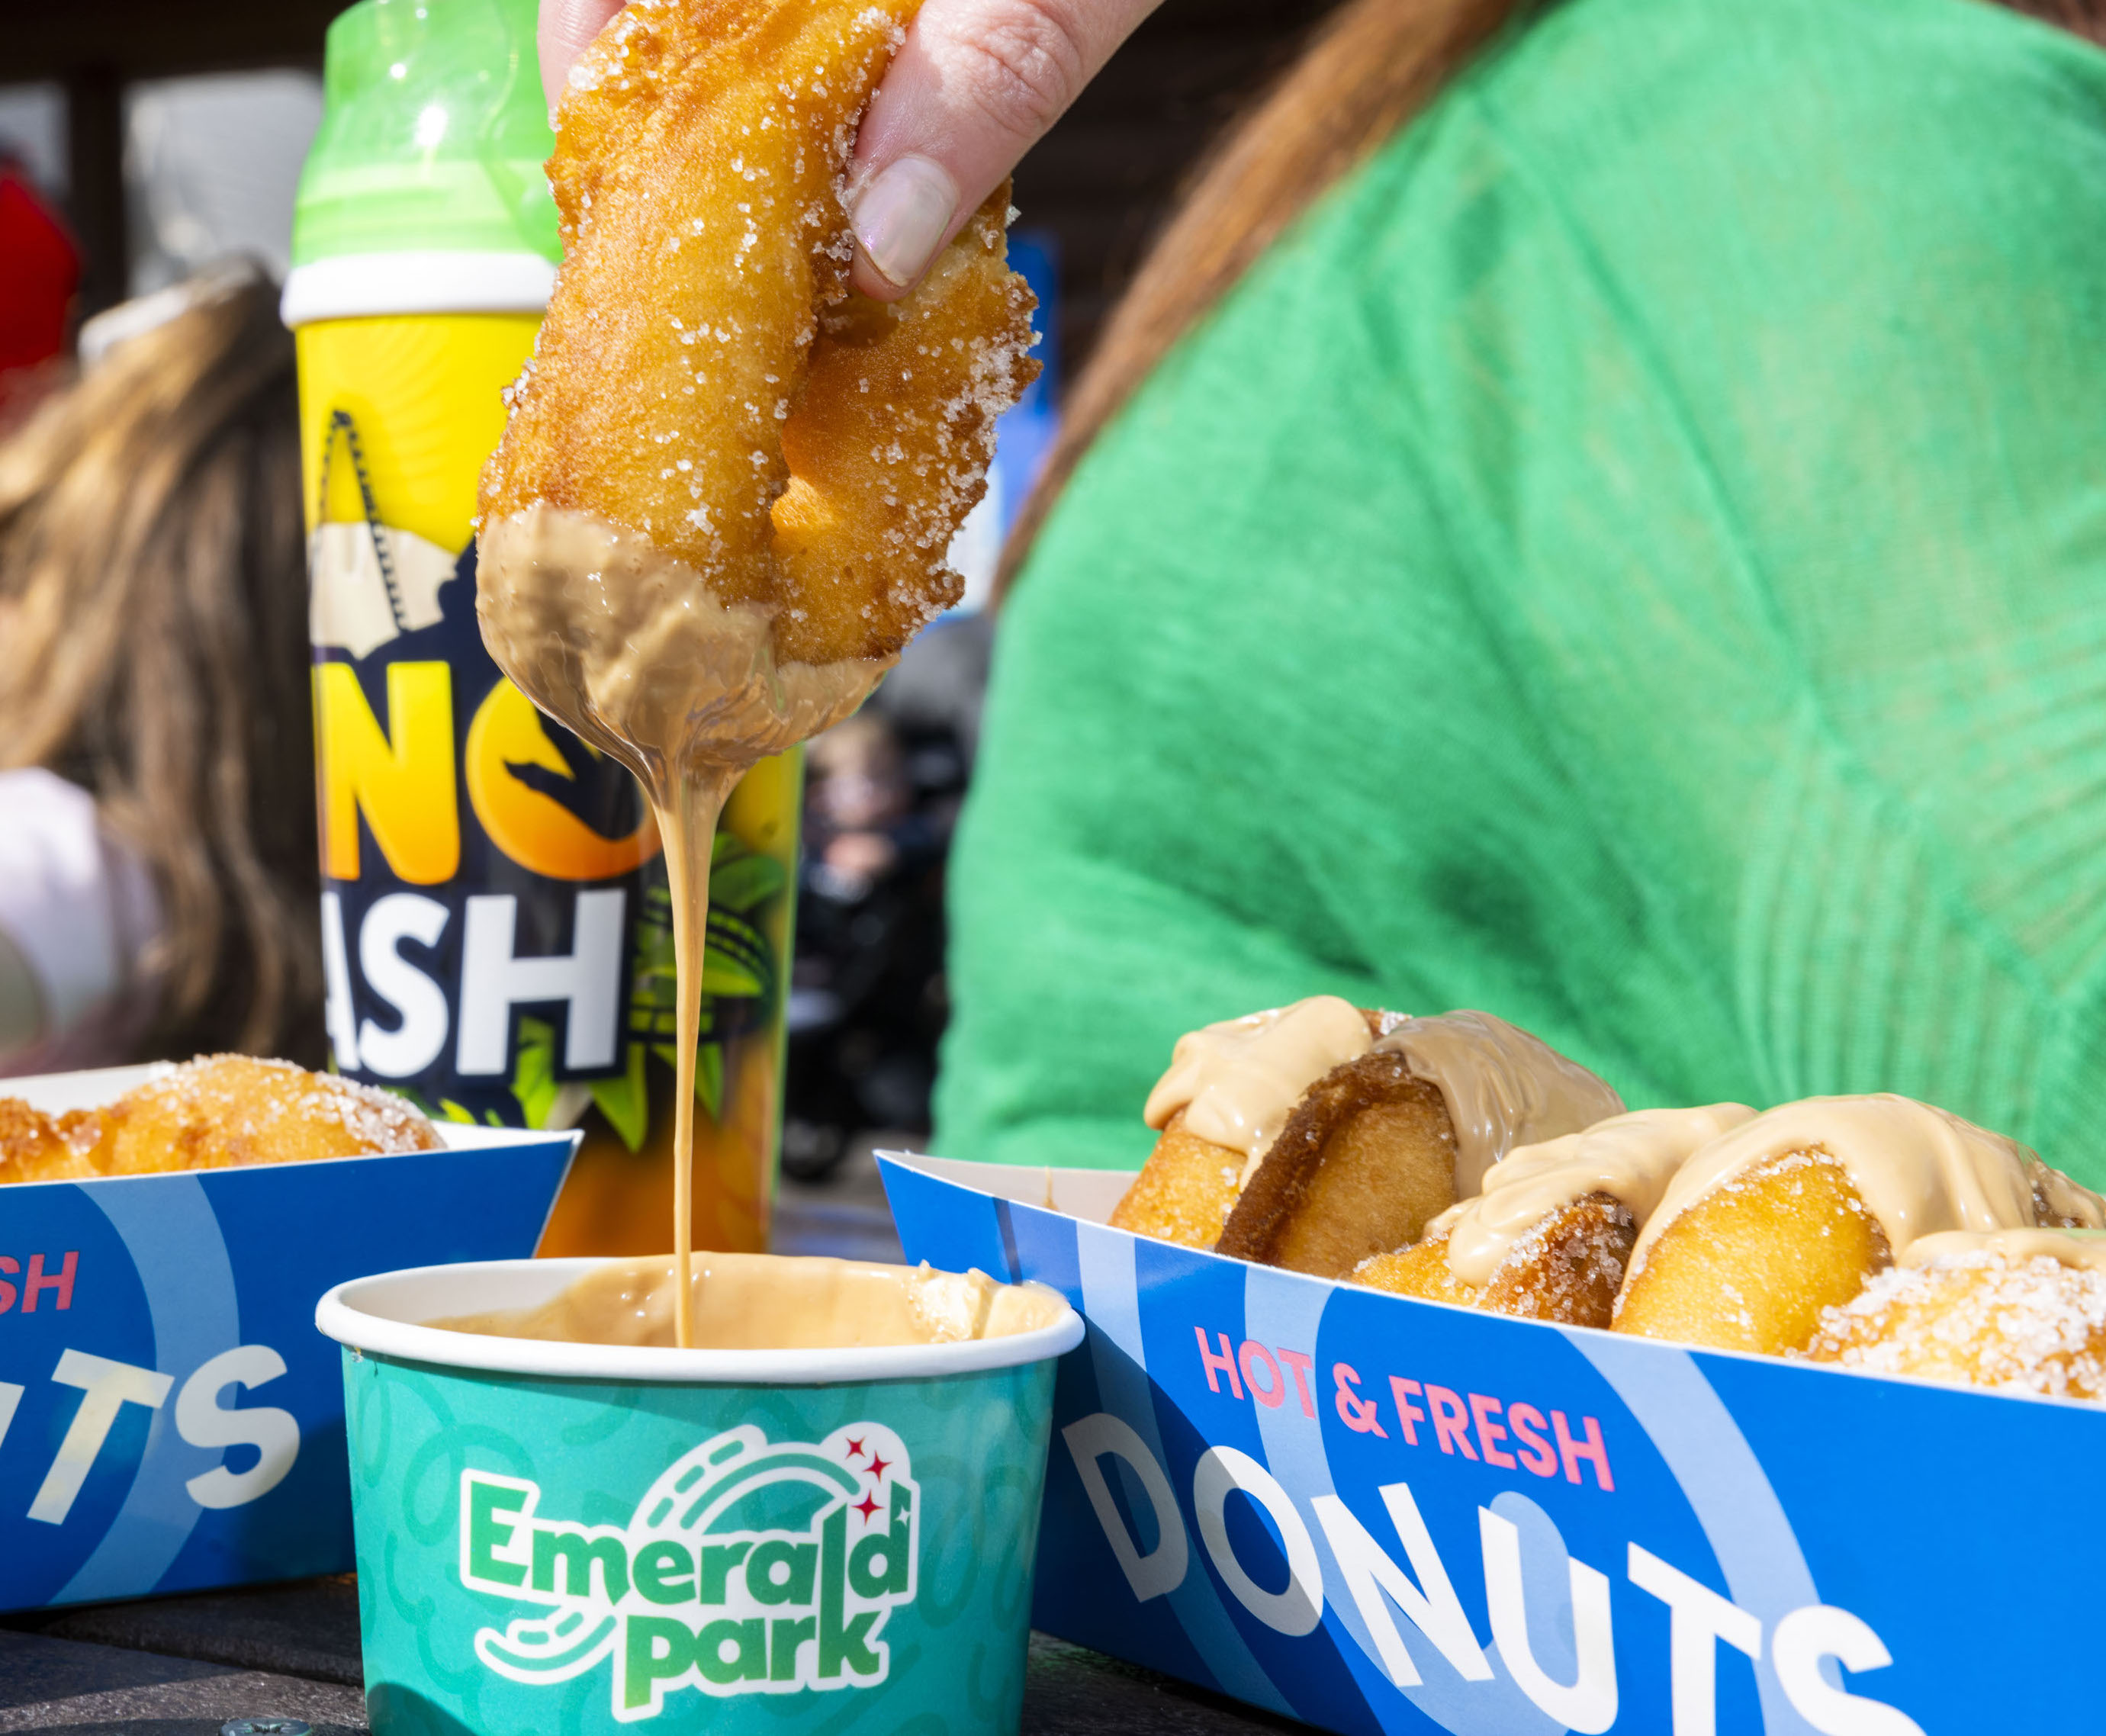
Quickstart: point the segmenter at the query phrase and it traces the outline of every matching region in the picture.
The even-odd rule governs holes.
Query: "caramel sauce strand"
[[[693,1149],[697,1054],[711,864],[717,822],[741,769],[704,764],[677,778],[669,801],[653,797],[652,810],[665,844],[665,859],[672,907],[676,974],[676,1084],[674,1150],[674,1338],[679,1348],[692,1348]]]
[[[571,72],[548,169],[562,223],[565,259],[479,495],[477,608],[485,643],[498,665],[535,704],[644,780],[666,849],[678,963],[674,1200],[679,1344],[692,1344],[696,1055],[714,825],[737,774],[852,714],[916,631],[961,594],[945,554],[984,488],[996,420],[1034,378],[1028,287],[1006,265],[1007,186],[994,190],[907,298],[883,305],[848,293],[844,271],[852,248],[841,183],[856,125],[920,0],[630,0]],[[717,1213],[702,1227],[705,1241],[740,1233]]]

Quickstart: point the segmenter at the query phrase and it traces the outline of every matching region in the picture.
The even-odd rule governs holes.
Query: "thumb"
[[[849,169],[850,223],[858,244],[852,276],[856,289],[878,299],[894,300],[919,280],[937,253],[1062,113],[1158,0],[925,0],[862,123]],[[559,4],[588,5],[593,0],[544,0],[544,9]]]
[[[537,45],[543,88],[552,118],[562,92],[571,67],[606,23],[621,9],[621,0],[540,0],[538,18]]]

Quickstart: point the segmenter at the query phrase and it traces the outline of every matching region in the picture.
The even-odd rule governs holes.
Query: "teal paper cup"
[[[1010,1732],[1018,1726],[1055,1359],[1082,1340],[1082,1321],[1063,1303],[1048,1324],[1011,1335],[925,1345],[831,1349],[686,1351],[554,1343],[437,1330],[421,1321],[541,1305],[601,1261],[498,1261],[397,1272],[338,1285],[318,1305],[317,1326],[343,1344],[366,1691],[375,1736],[579,1736],[594,1732]]]

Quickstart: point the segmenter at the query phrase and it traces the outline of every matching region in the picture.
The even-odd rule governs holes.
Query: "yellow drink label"
[[[473,514],[478,471],[503,431],[503,390],[521,371],[538,321],[517,314],[349,318],[304,325],[297,334],[308,525],[329,1039],[339,1070],[404,1092],[434,1115],[495,1125],[584,1125],[587,1138],[551,1222],[544,1252],[647,1253],[664,1248],[670,1194],[674,989],[669,896],[658,838],[632,777],[535,708],[488,658],[476,623]],[[732,798],[715,841],[697,1073],[697,1244],[720,1249],[764,1246],[777,1113],[801,770],[794,754],[757,767]]]

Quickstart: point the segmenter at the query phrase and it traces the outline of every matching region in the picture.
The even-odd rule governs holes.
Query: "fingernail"
[[[929,266],[956,212],[959,195],[948,172],[928,159],[909,155],[894,162],[871,181],[855,200],[850,222],[854,236],[875,268],[891,283],[903,287],[915,281]]]

